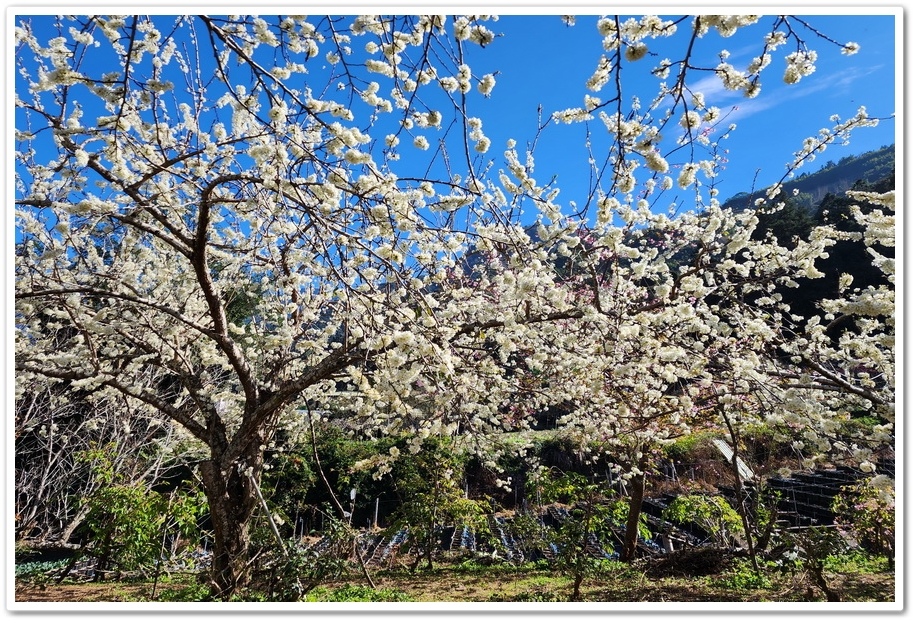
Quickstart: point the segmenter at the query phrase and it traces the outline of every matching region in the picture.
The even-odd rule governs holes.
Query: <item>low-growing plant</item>
[[[15,564],[14,574],[17,580],[32,581],[42,581],[50,577],[65,564],[65,561],[34,561]]]
[[[491,574],[507,572],[515,572],[538,570],[543,570],[547,568],[548,564],[546,560],[542,559],[534,561],[528,561],[518,564],[499,559],[486,554],[481,554],[472,558],[468,558],[459,562],[454,564],[451,569],[456,572],[466,574]]]
[[[728,571],[717,576],[710,577],[708,581],[709,585],[718,588],[724,588],[735,591],[741,591],[763,589],[769,589],[773,587],[773,581],[769,574],[756,571],[750,561],[746,559],[738,559]]]
[[[210,601],[212,593],[211,588],[205,584],[195,582],[183,586],[162,588],[156,598],[156,601],[163,602],[203,602]]]
[[[308,602],[408,602],[414,600],[408,593],[395,589],[373,589],[367,586],[348,584],[342,587],[331,589],[321,587],[310,591],[304,599]]]
[[[886,556],[882,555],[871,554],[859,549],[855,549],[829,556],[826,560],[824,567],[826,571],[834,573],[851,574],[862,574],[879,573],[892,568],[892,563]]]
[[[523,602],[560,602],[564,601],[562,596],[551,590],[537,589],[539,590],[524,591],[514,596],[512,601]]]
[[[270,597],[262,591],[250,588],[233,595],[229,600],[231,602],[251,602],[262,603],[271,601]]]

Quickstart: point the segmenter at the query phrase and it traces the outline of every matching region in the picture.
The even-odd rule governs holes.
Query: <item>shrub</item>
[[[887,570],[890,566],[890,561],[886,556],[870,554],[861,550],[853,550],[829,556],[825,562],[825,570],[832,573],[853,574],[865,574],[878,573]]]
[[[692,434],[680,437],[665,447],[665,455],[672,460],[683,461],[687,460],[692,457],[701,445],[708,439],[708,435],[704,434]]]
[[[732,569],[718,576],[709,579],[710,586],[738,591],[765,589],[769,589],[773,587],[773,583],[768,575],[755,571],[749,559],[741,559],[735,561]]]
[[[714,495],[691,494],[677,497],[663,512],[663,519],[678,524],[694,523],[706,530],[709,535],[716,538],[719,543],[727,545],[730,539],[742,533],[743,528],[740,515],[728,503],[722,496]]]
[[[603,482],[590,482],[585,476],[572,472],[565,473],[559,470],[542,468],[536,473],[537,477],[528,483],[528,487],[538,487],[543,500],[568,504],[568,514],[559,526],[542,525],[530,518],[527,527],[523,532],[523,539],[528,547],[544,549],[555,545],[555,556],[551,564],[556,569],[570,575],[574,582],[570,601],[578,601],[581,597],[581,586],[586,577],[594,577],[601,572],[602,557],[611,555],[603,551],[604,545],[613,539],[613,525],[620,519],[613,515],[612,506],[606,486]]]
[[[264,528],[252,535],[253,551],[257,552],[252,559],[257,561],[253,568],[249,591],[258,598],[245,601],[299,601],[307,593],[324,582],[340,577],[349,567],[349,554],[352,550],[354,533],[347,524],[329,515],[329,526],[324,535],[326,542],[322,547],[306,547],[295,540],[286,540],[282,549],[278,548],[274,535]]]
[[[833,510],[836,514],[836,524],[853,534],[863,548],[871,552],[887,556],[889,565],[893,562],[895,550],[895,504],[892,480],[880,476],[870,480],[864,480],[854,485],[844,487],[834,501]]]

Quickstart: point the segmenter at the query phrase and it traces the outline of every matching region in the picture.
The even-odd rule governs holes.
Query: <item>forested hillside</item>
[[[861,202],[847,195],[848,190],[863,192],[886,193],[895,190],[895,172],[892,167],[890,172],[874,182],[862,179],[842,191],[829,192],[813,205],[809,205],[803,196],[794,196],[784,190],[773,202],[783,204],[782,210],[772,211],[762,208],[758,213],[759,223],[754,235],[755,239],[764,240],[771,232],[781,244],[792,244],[793,239],[806,239],[817,225],[828,225],[841,232],[852,234],[851,238],[838,240],[829,256],[819,259],[815,265],[822,275],[816,278],[800,278],[797,287],[782,287],[777,289],[796,314],[807,318],[820,313],[820,302],[834,296],[846,279],[854,289],[886,288],[894,290],[893,280],[881,271],[863,238],[856,236],[865,233],[854,217],[854,206]],[[894,257],[894,248],[878,244],[876,248],[889,257]],[[841,321],[851,327],[852,318]],[[867,154],[856,160],[866,160]]]
[[[847,156],[836,162],[830,160],[819,170],[811,174],[805,173],[783,185],[783,189],[790,194],[798,189],[797,198],[800,204],[810,209],[814,207],[828,194],[841,194],[850,189],[858,182],[874,184],[894,171],[895,146],[892,144],[857,156]],[[739,193],[725,201],[725,207],[736,208],[751,207],[755,200],[765,195],[765,189],[757,189],[752,192]]]

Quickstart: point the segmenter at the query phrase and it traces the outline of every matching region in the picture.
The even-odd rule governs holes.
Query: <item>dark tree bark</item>
[[[260,501],[246,470],[250,469],[256,482],[260,477],[263,462],[259,439],[250,444],[240,459],[226,461],[218,455],[200,464],[200,475],[209,505],[210,516],[214,533],[214,547],[210,578],[215,598],[225,600],[234,595],[237,590],[245,586],[250,578],[249,551],[250,542],[249,523]]]
[[[646,481],[644,469],[645,465],[644,461],[641,461],[639,466],[640,470],[640,474],[632,478],[630,482],[632,487],[630,498],[629,509],[626,526],[624,542],[620,560],[624,562],[629,562],[633,560],[635,556],[638,541],[639,531],[639,522],[645,491],[645,485]]]

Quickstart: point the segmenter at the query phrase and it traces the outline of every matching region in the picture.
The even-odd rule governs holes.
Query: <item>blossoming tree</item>
[[[496,173],[482,156],[492,147],[469,96],[498,88],[495,74],[478,75],[464,60],[469,47],[490,45],[495,36],[492,16],[317,17],[95,16],[20,19],[17,26],[16,133],[16,386],[38,377],[63,380],[76,390],[111,392],[145,404],[182,426],[206,451],[199,468],[216,537],[212,577],[218,596],[229,597],[247,582],[248,525],[256,508],[265,454],[281,429],[302,429],[299,409],[346,408],[366,434],[413,433],[417,450],[428,435],[466,435],[483,446],[486,432],[526,427],[526,419],[504,417],[523,394],[532,406],[594,400],[590,419],[577,409],[568,422],[597,435],[612,434],[627,417],[638,423],[626,430],[655,441],[690,419],[697,393],[710,389],[716,352],[741,353],[735,365],[771,389],[792,371],[767,366],[778,344],[815,373],[814,384],[839,386],[868,401],[893,386],[888,334],[878,321],[862,328],[869,345],[823,339],[817,354],[778,329],[779,303],[764,296],[772,284],[809,270],[831,241],[826,231],[792,248],[750,240],[755,216],[721,209],[711,183],[721,162],[706,126],[723,135],[718,111],[687,86],[694,71],[712,70],[727,88],[755,97],[773,52],[790,41],[797,45],[786,57],[785,82],[794,83],[813,71],[816,55],[797,36],[802,25],[780,17],[767,26],[748,16],[602,17],[596,23],[604,48],[581,108],[555,112],[556,123],[601,121],[611,144],[605,164],[583,162],[595,170],[587,208],[571,213],[556,203],[558,189],[533,178],[533,157],[511,142]],[[693,41],[759,26],[763,51],[746,70],[720,59],[708,66],[691,56]],[[630,108],[620,88],[625,72],[643,69],[661,79],[657,97],[647,108]],[[854,128],[875,123],[864,110],[804,146],[802,160]],[[686,33],[683,57],[646,67],[653,40]],[[677,218],[653,213],[652,205],[667,192],[688,193],[698,208]],[[852,356],[881,381],[840,374],[831,366]],[[832,314],[854,313],[867,296],[864,292],[832,306]],[[521,222],[521,206],[536,210],[537,223]],[[652,229],[664,243],[654,247],[643,232]],[[814,321],[805,333],[827,336]],[[532,371],[540,371],[542,384],[529,384]]]

